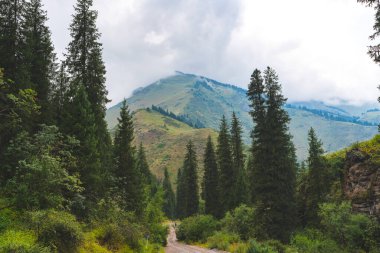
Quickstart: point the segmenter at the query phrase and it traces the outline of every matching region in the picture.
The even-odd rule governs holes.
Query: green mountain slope
[[[172,179],[175,179],[177,171],[181,166],[186,152],[186,145],[189,140],[193,140],[198,157],[198,161],[200,166],[202,165],[204,150],[208,136],[211,135],[215,141],[217,134],[215,130],[205,128],[201,129],[195,129],[179,121],[173,119],[151,110],[141,109],[136,111],[134,115],[135,133],[135,140],[136,144],[142,143],[146,149],[147,159],[153,173],[161,179],[163,176],[163,172],[165,167],[167,168]]]
[[[208,78],[194,75],[177,72],[177,74],[160,80],[144,88],[139,89],[127,100],[132,110],[149,107],[156,105],[173,112],[178,115],[185,115],[189,118],[195,121],[199,121],[205,126],[211,128],[218,129],[219,121],[223,114],[229,117],[234,110],[242,122],[244,133],[244,140],[248,145],[250,142],[249,133],[253,126],[251,118],[249,115],[249,108],[245,90],[231,85],[221,83]],[[371,117],[371,122],[361,122],[360,120],[365,121],[368,117],[361,119],[338,107],[327,106],[320,102],[312,101],[288,105],[286,109],[289,113],[292,119],[290,127],[291,134],[294,136],[294,142],[297,150],[297,154],[300,160],[305,159],[307,148],[307,131],[311,126],[315,128],[318,134],[323,140],[326,151],[334,151],[347,146],[355,142],[371,138],[377,133],[377,129]],[[111,130],[115,125],[117,116],[119,112],[120,104],[119,104],[108,110],[106,119]],[[352,123],[349,121],[359,121],[360,122]]]

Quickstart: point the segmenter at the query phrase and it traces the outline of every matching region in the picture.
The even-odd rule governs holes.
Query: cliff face
[[[371,162],[371,156],[357,149],[353,149],[346,154],[345,177],[343,188],[345,196],[352,201],[353,210],[360,213],[364,213],[370,215],[380,218],[380,166]]]

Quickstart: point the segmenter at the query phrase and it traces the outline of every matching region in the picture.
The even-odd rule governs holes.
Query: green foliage
[[[334,240],[330,239],[323,235],[323,233],[317,230],[308,230],[302,233],[297,233],[292,237],[291,244],[299,253],[328,253],[345,252],[338,245]]]
[[[12,142],[7,151],[7,156],[9,160],[16,157],[13,155],[19,153],[21,160],[15,166],[15,174],[8,182],[6,186],[6,195],[15,206],[22,209],[68,208],[72,207],[82,190],[81,184],[76,174],[70,174],[70,170],[75,169],[75,159],[71,153],[77,142],[60,134],[55,126],[42,126],[42,130],[32,136],[22,133]]]
[[[207,238],[210,236],[218,229],[219,225],[218,221],[210,215],[197,215],[199,216],[194,216],[184,219],[178,227],[177,234],[177,239],[188,242],[206,242]]]
[[[248,244],[247,248],[245,252],[248,253],[279,253],[274,248],[267,244],[263,243],[258,243],[258,242],[254,240],[250,240]]]
[[[25,231],[7,230],[6,232],[0,235],[0,252],[7,253],[49,253],[51,252],[49,248],[38,245],[36,236],[30,231]]]
[[[163,185],[164,197],[164,203],[163,208],[164,212],[168,218],[173,219],[175,216],[175,195],[173,190],[171,184],[168,171],[167,172],[167,168],[165,168]]]
[[[379,235],[380,231],[380,227],[377,221],[373,220],[369,217],[362,214],[354,214],[351,210],[351,204],[347,202],[343,202],[340,204],[328,203],[320,205],[320,211],[321,223],[327,234],[345,248],[355,251],[356,250],[364,250],[369,251],[373,249],[378,249],[380,245]]]
[[[221,220],[222,228],[227,231],[237,234],[243,240],[247,240],[255,235],[254,217],[255,213],[255,209],[244,205],[242,205],[229,212],[228,211],[222,222]]]
[[[217,249],[221,250],[226,251],[228,250],[231,244],[239,242],[239,235],[233,234],[234,233],[229,233],[222,231],[221,231],[214,233],[212,236],[208,237],[207,242],[207,247],[213,249]]]
[[[30,227],[34,230],[38,237],[38,241],[44,245],[63,253],[75,252],[77,248],[83,240],[83,233],[80,225],[72,214],[65,212],[50,210],[46,211],[40,211],[30,212]]]

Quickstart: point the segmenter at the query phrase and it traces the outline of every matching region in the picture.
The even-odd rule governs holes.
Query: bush
[[[206,242],[207,238],[213,234],[217,230],[219,225],[216,219],[209,215],[198,215],[200,216],[195,216],[184,219],[178,228],[177,235],[178,239],[188,242]]]
[[[216,232],[216,233],[207,239],[207,247],[211,249],[217,249],[227,251],[229,247],[231,244],[239,242],[239,237],[238,235],[224,232]]]
[[[247,240],[252,237],[253,237],[254,233],[254,209],[245,205],[241,205],[235,209],[231,212],[227,212],[225,218],[221,221],[223,229],[227,230],[225,231],[230,231],[239,235],[242,240]]]
[[[74,216],[70,214],[65,212],[53,211],[39,211],[30,213],[31,220],[31,224],[38,236],[38,241],[44,245],[49,246],[59,252],[69,253],[67,252],[74,252],[83,240],[83,234],[80,225],[76,220]]]
[[[330,253],[343,252],[337,244],[336,242],[331,239],[327,238],[320,232],[316,230],[308,230],[302,233],[298,233],[293,237],[291,241],[291,245],[298,250],[299,253]]]
[[[258,243],[258,242],[254,240],[250,240],[247,247],[246,252],[247,253],[279,253],[274,248],[267,244]]]
[[[0,235],[0,252],[5,253],[48,253],[50,252],[49,248],[39,246],[36,242],[37,239],[32,232],[9,230]]]

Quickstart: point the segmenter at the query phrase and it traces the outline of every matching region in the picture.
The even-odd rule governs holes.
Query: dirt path
[[[212,250],[202,248],[195,246],[188,245],[181,243],[178,242],[176,236],[175,230],[172,224],[170,226],[170,232],[168,236],[167,245],[165,249],[165,253],[223,253],[222,251]]]

